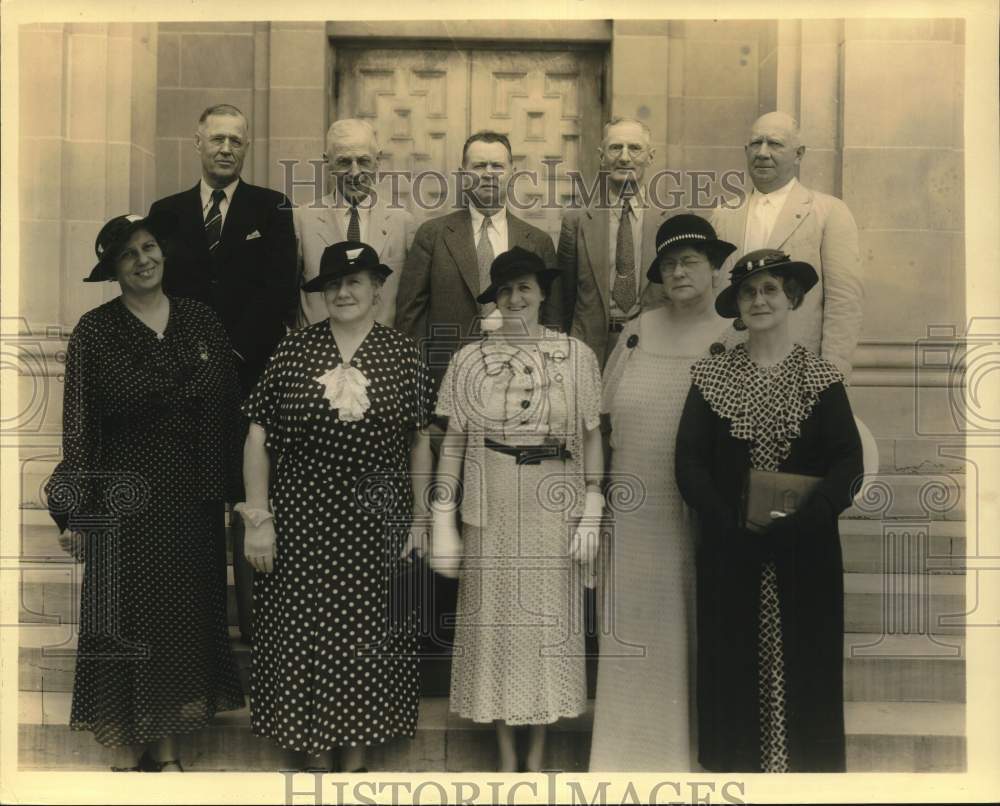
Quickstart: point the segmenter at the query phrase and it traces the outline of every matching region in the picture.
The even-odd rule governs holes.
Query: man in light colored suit
[[[376,320],[391,327],[395,319],[397,290],[402,267],[414,233],[414,219],[406,209],[391,209],[392,200],[386,191],[380,193],[376,188],[380,149],[375,130],[363,119],[342,119],[333,123],[327,132],[324,159],[327,164],[330,180],[328,193],[311,205],[294,208],[293,219],[298,249],[299,270],[302,285],[317,276],[323,251],[332,244],[347,240],[363,241],[374,248],[382,262],[393,270],[383,285]],[[300,291],[299,325],[303,326],[327,319],[328,313],[321,293]]]
[[[843,200],[805,187],[795,177],[805,150],[796,121],[786,113],[772,112],[761,116],[753,125],[745,150],[748,170],[754,187],[746,202],[735,209],[716,208],[711,219],[719,238],[737,245],[738,249],[723,268],[729,270],[739,256],[763,248],[779,249],[797,260],[809,262],[819,274],[819,282],[806,295],[800,307],[789,315],[794,340],[834,363],[846,376],[850,375],[853,354],[860,334],[863,312],[863,283],[859,255],[857,225]]]
[[[558,250],[564,293],[563,308],[571,335],[580,338],[592,348],[603,366],[614,346],[625,322],[643,310],[663,304],[662,286],[649,283],[645,270],[655,253],[656,232],[668,216],[668,211],[652,205],[642,177],[655,154],[648,127],[639,120],[619,116],[606,123],[600,153],[601,163],[596,200],[584,209],[566,211],[563,217]]]
[[[440,384],[451,356],[468,338],[478,337],[481,317],[490,313],[476,302],[476,297],[489,286],[489,270],[494,258],[518,245],[540,256],[548,269],[556,267],[555,250],[548,234],[513,215],[506,207],[507,187],[511,177],[513,161],[510,143],[505,135],[494,132],[477,132],[464,144],[462,170],[476,181],[468,196],[469,204],[461,210],[425,221],[418,229],[401,276],[398,297],[396,327],[414,338],[422,347],[436,385]],[[540,312],[543,324],[558,325],[561,321],[559,305],[561,297],[557,279]]]

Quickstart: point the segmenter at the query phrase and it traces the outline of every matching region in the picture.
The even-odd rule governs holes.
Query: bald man
[[[737,250],[724,266],[727,273],[740,256],[761,248],[781,249],[796,260],[808,262],[816,269],[820,281],[806,295],[801,306],[789,315],[793,339],[832,362],[848,377],[861,329],[863,313],[863,288],[856,223],[843,200],[805,187],[796,178],[805,150],[796,120],[784,112],[771,112],[760,117],[753,124],[745,150],[748,172],[754,187],[745,203],[736,209],[716,208],[711,219],[719,238],[737,245]]]
[[[318,276],[321,256],[327,246],[346,240],[359,240],[374,247],[382,263],[394,270],[383,285],[376,320],[391,327],[395,319],[397,290],[403,265],[415,231],[413,216],[404,209],[389,209],[388,188],[376,188],[381,153],[375,129],[366,121],[357,119],[341,119],[331,125],[326,136],[326,149],[323,157],[327,167],[329,192],[311,205],[296,207],[292,214],[297,242],[299,271],[302,284]],[[299,325],[303,326],[327,319],[328,313],[321,293],[301,291]]]

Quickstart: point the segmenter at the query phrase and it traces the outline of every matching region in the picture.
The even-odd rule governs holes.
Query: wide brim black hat
[[[98,261],[88,276],[83,279],[84,282],[102,282],[115,280],[115,262],[121,249],[131,236],[138,230],[145,229],[155,237],[162,248],[164,239],[170,236],[175,231],[177,222],[176,216],[168,211],[157,211],[145,217],[135,214],[127,214],[114,217],[104,224],[99,233],[95,242],[95,251]]]
[[[506,283],[520,276],[527,274],[534,274],[538,276],[540,283],[547,283],[560,274],[559,269],[546,267],[543,259],[535,253],[521,247],[516,246],[511,249],[497,256],[491,265],[490,274],[490,284],[477,298],[478,304],[486,304],[495,302],[500,287]]]
[[[713,265],[720,266],[738,248],[729,242],[718,239],[714,229],[709,222],[699,216],[691,214],[678,214],[667,219],[657,231],[656,244],[656,253],[647,271],[647,278],[654,283],[663,283],[659,266],[660,257],[666,249],[687,246],[696,246],[705,251]]]
[[[778,250],[770,249],[762,249],[747,254],[739,258],[735,263],[730,276],[730,285],[721,291],[715,301],[716,310],[720,316],[727,318],[737,318],[739,314],[737,299],[739,286],[748,279],[765,272],[783,277],[794,277],[802,288],[803,293],[807,293],[818,281],[818,276],[813,266],[807,262],[793,260],[786,254]]]
[[[381,262],[375,249],[369,245],[359,241],[343,241],[327,247],[321,257],[319,275],[302,285],[302,289],[308,292],[320,292],[332,281],[365,270],[371,271],[383,279],[392,274],[392,269]]]

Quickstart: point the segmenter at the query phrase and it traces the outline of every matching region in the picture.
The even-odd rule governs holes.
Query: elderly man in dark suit
[[[200,117],[195,136],[195,147],[201,157],[202,177],[193,188],[154,202],[149,212],[170,211],[179,223],[168,249],[165,264],[164,289],[168,295],[193,298],[206,303],[217,313],[232,343],[242,395],[246,395],[260,378],[274,349],[295,320],[298,304],[295,239],[290,201],[280,192],[242,182],[240,175],[250,143],[248,121],[234,105],[222,104],[207,108]],[[233,515],[233,559],[240,628],[244,641],[249,639],[252,569],[244,557],[242,523]]]
[[[619,117],[606,123],[600,153],[601,162],[597,197],[584,209],[569,209],[564,213],[558,248],[558,262],[562,272],[565,314],[569,320],[571,335],[581,339],[595,352],[602,367],[613,349],[625,322],[647,309],[663,304],[662,286],[648,282],[646,270],[656,252],[656,233],[669,215],[669,211],[653,205],[643,181],[645,171],[656,153],[650,144],[650,132],[646,124],[633,118]]]
[[[167,294],[198,299],[215,310],[225,328],[234,349],[243,394],[248,393],[262,373],[273,350],[295,320],[298,301],[295,242],[291,205],[282,193],[241,181],[240,176],[250,143],[247,119],[235,106],[221,104],[208,108],[200,117],[194,144],[201,158],[202,178],[193,188],[154,202],[150,212],[169,210],[178,219],[178,229],[171,242],[165,266],[164,288]]]
[[[418,229],[405,263],[398,290],[395,326],[421,343],[436,385],[440,384],[451,355],[469,338],[478,336],[480,319],[491,312],[476,302],[476,297],[489,286],[489,271],[494,257],[517,245],[539,255],[548,268],[555,268],[556,260],[552,240],[546,233],[516,217],[507,209],[506,202],[513,161],[510,143],[506,135],[484,131],[473,134],[464,144],[462,168],[474,182],[465,208],[424,222]],[[544,324],[559,326],[561,321],[558,279],[543,307],[541,316]]]

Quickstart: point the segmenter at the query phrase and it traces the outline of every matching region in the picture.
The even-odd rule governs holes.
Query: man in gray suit
[[[327,132],[324,158],[330,177],[329,192],[312,204],[293,209],[293,221],[297,242],[300,279],[303,284],[317,276],[323,251],[332,244],[347,240],[359,240],[373,247],[378,254],[381,262],[393,270],[382,287],[375,319],[388,327],[394,324],[398,284],[406,254],[414,234],[414,219],[407,210],[389,208],[392,202],[387,189],[378,192],[376,181],[381,153],[375,130],[368,122],[358,119],[342,119],[333,123]],[[300,291],[299,325],[303,326],[327,319],[328,315],[322,293]]]
[[[846,376],[850,375],[853,354],[860,334],[863,312],[863,285],[859,254],[857,226],[847,206],[838,198],[805,187],[795,178],[806,147],[801,144],[798,125],[792,117],[782,112],[771,112],[760,117],[753,125],[745,150],[748,170],[754,187],[746,202],[735,209],[718,207],[710,218],[719,238],[737,245],[737,251],[724,266],[727,271],[741,255],[763,248],[778,249],[813,266],[820,280],[806,295],[800,307],[789,315],[794,340],[834,363]]]
[[[489,270],[494,257],[517,245],[540,255],[548,268],[554,268],[556,263],[552,240],[545,232],[514,216],[506,207],[507,185],[511,178],[513,159],[508,137],[495,132],[484,131],[473,134],[464,144],[462,169],[476,182],[468,195],[469,204],[461,210],[426,221],[418,229],[400,278],[395,326],[415,339],[422,347],[437,388],[440,383],[451,356],[468,338],[478,337],[481,317],[490,313],[476,302],[476,298],[489,284]],[[541,317],[544,324],[558,325],[561,320],[559,309],[560,293],[557,280],[542,307]]]
[[[581,339],[592,348],[603,366],[614,347],[625,322],[645,310],[663,303],[662,286],[649,282],[645,271],[656,252],[655,243],[657,230],[668,216],[668,211],[652,205],[643,180],[646,169],[655,155],[647,125],[633,118],[617,117],[606,123],[600,152],[601,164],[596,199],[584,209],[567,210],[563,217],[558,250],[558,260],[564,292],[563,307],[571,335]]]

